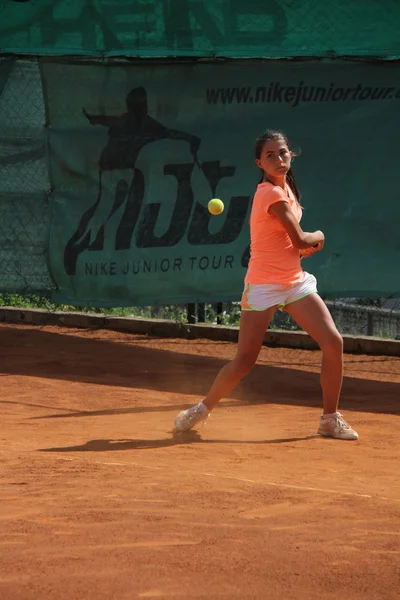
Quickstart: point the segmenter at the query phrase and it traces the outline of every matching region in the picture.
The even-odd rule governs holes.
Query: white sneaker
[[[332,437],[337,439],[348,440],[357,440],[359,436],[344,419],[341,414],[338,412],[325,419],[323,416],[321,416],[319,429],[318,430],[318,434],[325,437]]]
[[[181,432],[187,431],[191,429],[198,423],[202,421],[206,424],[209,414],[207,407],[201,402],[186,410],[182,411],[176,416],[175,421],[175,427],[176,431]]]

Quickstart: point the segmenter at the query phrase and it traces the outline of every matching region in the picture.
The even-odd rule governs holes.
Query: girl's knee
[[[339,332],[336,330],[331,332],[323,341],[321,345],[321,349],[326,356],[331,356],[335,358],[342,355],[343,351],[343,339]]]
[[[235,369],[239,375],[244,376],[248,374],[252,369],[256,361],[255,357],[251,355],[244,354],[242,355],[237,355],[233,361],[235,365]]]

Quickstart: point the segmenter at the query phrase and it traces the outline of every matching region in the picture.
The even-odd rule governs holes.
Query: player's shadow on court
[[[248,445],[255,444],[259,445],[272,444],[280,444],[298,442],[318,438],[322,439],[321,436],[313,435],[300,437],[284,438],[261,440],[231,440],[203,439],[197,431],[189,431],[184,433],[175,434],[170,438],[155,440],[125,439],[117,440],[104,439],[96,440],[91,440],[82,445],[66,447],[47,448],[39,449],[40,452],[103,452],[131,450],[157,449],[183,445],[188,445],[193,443],[210,444],[244,444]]]
[[[228,358],[192,353],[186,340],[163,339],[159,341],[164,349],[151,348],[151,338],[141,335],[116,334],[109,332],[51,330],[32,327],[20,328],[1,326],[0,358],[2,374],[20,377],[21,387],[24,391],[23,397],[11,395],[6,384],[0,402],[24,404],[37,410],[34,419],[66,419],[172,411],[178,412],[204,397],[221,367],[227,363]],[[273,404],[321,408],[321,396],[318,369],[321,355],[313,352],[298,354],[293,349],[286,353],[280,349],[276,361],[273,350],[269,354],[269,362],[262,358],[252,371],[218,408]],[[364,356],[354,375],[345,377],[340,405],[344,412],[349,410],[382,414],[398,414],[399,385],[394,381],[381,381],[399,373],[395,357],[387,357],[388,368],[380,367],[378,362],[381,358]],[[42,399],[41,385],[37,389],[28,378],[37,378],[54,381]],[[225,346],[223,342],[213,346],[213,342],[204,342],[210,344],[214,352]],[[233,344],[225,344],[233,354]],[[69,382],[85,385],[69,387]]]

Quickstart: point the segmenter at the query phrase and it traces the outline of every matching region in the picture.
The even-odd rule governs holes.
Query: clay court
[[[234,354],[235,344],[199,340],[161,339],[97,330],[0,325],[2,370],[1,407],[0,597],[5,600],[120,600],[141,598],[294,600],[391,599],[399,598],[400,564],[400,536],[399,401],[400,357],[347,355],[341,411],[360,436],[359,442],[336,441],[315,436],[321,408],[318,375],[321,355],[315,351],[263,348],[257,367],[213,413],[206,427],[174,437],[171,429],[176,412],[202,399],[218,369]]]

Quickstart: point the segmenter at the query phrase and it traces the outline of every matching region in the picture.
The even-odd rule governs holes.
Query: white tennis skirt
[[[302,280],[293,284],[247,284],[246,282],[242,297],[241,306],[242,310],[251,311],[264,311],[276,305],[279,310],[284,311],[286,306],[303,298],[313,293],[317,293],[317,282],[314,276],[304,271],[304,276]]]

